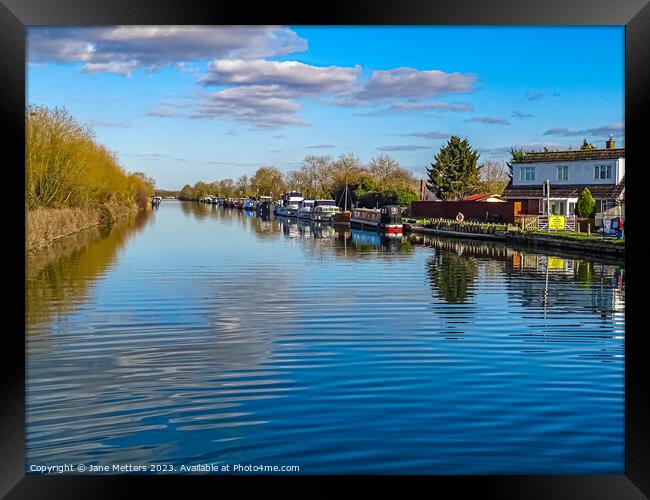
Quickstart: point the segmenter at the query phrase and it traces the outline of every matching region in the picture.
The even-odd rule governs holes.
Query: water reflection
[[[121,219],[111,227],[93,228],[56,242],[40,252],[28,255],[26,265],[26,324],[51,320],[52,316],[69,314],[73,308],[86,301],[95,281],[105,275],[114,264],[117,252],[133,237],[142,230],[148,222],[153,223],[156,216],[150,211],[141,211],[136,215]]]
[[[55,262],[28,266],[27,327],[27,463],[263,463],[301,466],[301,473],[620,473],[623,469],[624,268],[617,265],[522,251],[498,244],[424,237],[384,237],[375,233],[292,219],[265,217],[210,205],[164,201],[149,218],[82,243]]]

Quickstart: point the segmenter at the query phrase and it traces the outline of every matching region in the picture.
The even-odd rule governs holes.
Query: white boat
[[[316,200],[312,198],[308,198],[299,203],[299,207],[297,213],[297,217],[305,219],[310,219],[310,213],[312,210],[316,201]]]
[[[277,215],[285,216],[290,217],[296,217],[299,207],[300,201],[301,203],[304,199],[301,193],[295,192],[292,192],[282,195],[282,206],[278,208]]]
[[[313,209],[310,214],[310,220],[317,222],[331,222],[336,214],[340,213],[340,208],[336,204],[335,200],[317,200],[315,205]]]

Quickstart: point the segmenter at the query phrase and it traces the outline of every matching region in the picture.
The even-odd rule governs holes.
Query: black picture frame
[[[25,405],[24,318],[24,274],[17,262],[24,259],[24,220],[15,214],[14,207],[24,206],[24,193],[19,187],[24,173],[24,116],[25,96],[25,28],[32,25],[193,24],[308,24],[549,25],[624,25],[626,54],[625,116],[627,175],[626,261],[625,432],[625,474],[618,476],[369,476],[219,477],[215,494],[222,495],[224,487],[248,497],[251,485],[265,494],[275,489],[286,495],[297,491],[303,498],[340,496],[353,487],[363,489],[364,497],[377,492],[394,496],[407,494],[402,480],[415,481],[422,492],[437,496],[442,489],[453,492],[453,498],[472,498],[635,499],[650,496],[650,434],[648,430],[649,366],[642,343],[645,334],[642,300],[647,296],[644,242],[643,191],[647,189],[650,167],[643,155],[647,140],[642,131],[646,116],[650,115],[648,92],[650,85],[650,4],[645,0],[614,2],[607,0],[512,0],[408,1],[364,0],[329,2],[323,5],[222,3],[206,0],[187,2],[176,0],[0,0],[0,98],[6,169],[13,171],[6,220],[12,237],[8,265],[16,282],[5,282],[18,304],[8,310],[11,314],[3,335],[2,391],[0,405],[0,495],[10,498],[127,498],[136,486],[146,486],[149,495],[156,489],[170,494],[175,486],[182,495],[189,495],[187,476],[126,477],[122,476],[25,476],[24,441]]]

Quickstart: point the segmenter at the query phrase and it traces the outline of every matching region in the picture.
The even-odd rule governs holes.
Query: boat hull
[[[363,229],[369,229],[377,231],[377,232],[393,234],[403,234],[403,224],[386,224],[379,222],[368,220],[358,219],[352,218],[349,225]]]

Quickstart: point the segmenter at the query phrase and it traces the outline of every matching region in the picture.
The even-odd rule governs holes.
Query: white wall
[[[548,162],[518,163],[513,166],[513,185],[542,185],[546,179],[550,180],[551,186],[555,185],[570,184],[617,184],[621,179],[624,173],[624,158],[617,160],[612,159],[606,160],[589,160],[557,162]],[[596,165],[611,165],[612,169],[612,179],[594,179],[594,171]],[[535,167],[535,181],[521,181],[521,167]],[[564,181],[557,180],[557,166],[568,166],[568,180]]]
[[[616,161],[618,161],[617,178],[617,184],[620,183],[620,182],[625,174],[625,158],[620,158]]]

